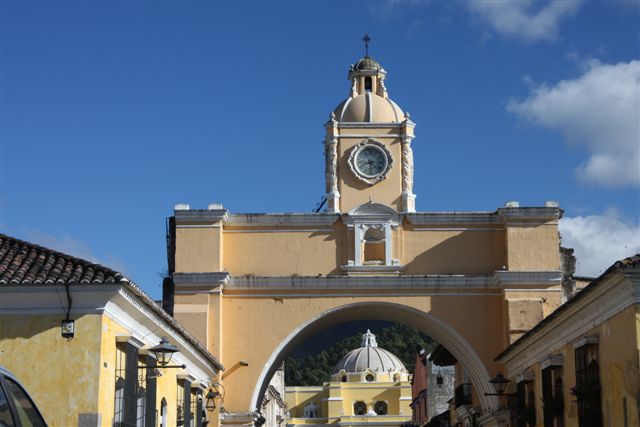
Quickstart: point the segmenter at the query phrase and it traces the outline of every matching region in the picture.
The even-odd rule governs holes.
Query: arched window
[[[341,380],[341,382],[347,382],[347,375],[342,375]]]
[[[354,415],[365,415],[367,411],[367,406],[365,402],[361,401],[356,401],[354,404]]]
[[[385,264],[385,231],[378,228],[369,228],[364,235],[364,264]]]
[[[161,401],[161,405],[160,414],[161,420],[160,427],[168,427],[167,418],[167,408],[168,410],[166,398],[165,400],[164,396]]]
[[[371,92],[372,90],[372,79],[370,76],[366,76],[368,77],[365,77],[365,92]]]
[[[374,410],[377,415],[386,415],[388,412],[388,407],[386,402],[382,401],[377,401],[374,406]]]
[[[375,380],[375,376],[373,374],[369,373],[365,376],[365,380],[368,382],[371,382]]]
[[[319,416],[319,407],[312,401],[311,400],[304,408],[304,418],[318,418]]]

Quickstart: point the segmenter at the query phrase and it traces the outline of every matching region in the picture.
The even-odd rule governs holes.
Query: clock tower
[[[351,85],[349,97],[339,104],[331,114],[326,126],[325,148],[326,170],[326,198],[329,212],[347,212],[367,202],[382,204],[404,213],[415,212],[415,196],[413,192],[413,156],[411,146],[415,125],[396,103],[389,98],[385,84],[386,72],[376,60],[366,55],[350,67],[348,75]]]

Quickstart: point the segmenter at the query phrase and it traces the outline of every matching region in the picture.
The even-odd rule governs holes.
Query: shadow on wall
[[[504,233],[501,229],[494,231],[463,231],[438,242],[436,240],[438,232],[431,231],[427,232],[420,232],[404,233],[404,248],[411,246],[425,246],[429,244],[428,239],[433,240],[434,245],[418,255],[406,264],[404,274],[468,274],[477,275],[490,274],[506,265],[506,257],[504,245]],[[411,234],[418,234],[412,238]]]

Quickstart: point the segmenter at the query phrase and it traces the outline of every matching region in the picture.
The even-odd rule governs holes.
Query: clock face
[[[393,159],[390,152],[384,144],[370,138],[357,144],[350,152],[348,158],[348,164],[355,177],[369,185],[373,185],[385,179],[392,165]]]
[[[376,177],[386,170],[388,162],[386,153],[381,149],[373,145],[363,147],[357,154],[355,161],[355,165],[358,171],[363,175],[367,177]]]

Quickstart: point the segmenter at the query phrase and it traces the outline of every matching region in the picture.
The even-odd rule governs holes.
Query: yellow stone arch
[[[292,351],[310,337],[320,331],[348,321],[361,320],[383,320],[392,321],[414,327],[433,338],[448,349],[465,367],[478,391],[478,397],[484,412],[490,412],[499,407],[499,400],[494,396],[488,396],[484,393],[495,393],[495,389],[489,384],[490,377],[489,373],[482,361],[473,348],[457,331],[435,316],[416,308],[398,303],[374,301],[366,301],[348,304],[332,308],[312,317],[298,326],[281,342],[268,359],[256,383],[251,402],[251,408],[256,410],[261,402],[270,380],[277,368]]]

